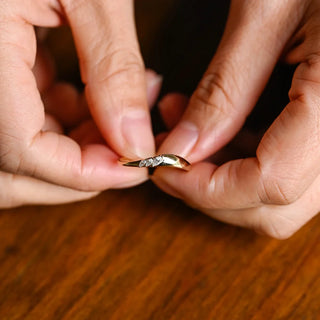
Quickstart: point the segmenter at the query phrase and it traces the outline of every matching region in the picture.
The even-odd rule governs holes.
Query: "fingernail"
[[[160,92],[161,86],[163,79],[163,77],[155,73],[148,73],[146,74],[147,86],[147,98],[148,104],[150,108],[154,105],[157,99]]]
[[[151,127],[150,116],[146,111],[142,110],[135,110],[135,111],[128,113],[123,117],[122,122],[122,133],[127,145],[127,152],[124,156],[141,158],[150,156],[154,155],[154,140]]]
[[[183,157],[187,157],[192,151],[198,140],[199,136],[199,132],[197,126],[192,123],[188,121],[181,121],[176,127],[169,136],[167,140],[166,139],[161,147],[161,151],[167,153],[173,153]]]

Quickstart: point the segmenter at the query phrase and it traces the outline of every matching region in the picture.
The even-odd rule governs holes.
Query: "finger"
[[[46,112],[49,113],[59,120],[64,128],[72,128],[90,117],[90,113],[88,107],[85,95],[79,93],[77,89],[71,84],[62,82],[57,83],[52,85],[42,96]],[[162,78],[153,71],[151,70],[146,70],[147,88],[147,94],[149,107],[151,108],[155,102],[159,94],[161,87]],[[39,74],[39,66],[37,69]]]
[[[82,147],[92,144],[101,144],[105,143],[105,142],[98,129],[96,125],[92,119],[85,121],[82,123],[77,127],[70,132],[69,136],[74,140]]]
[[[155,138],[156,146],[157,150],[158,150],[163,142],[167,137],[169,133],[167,132],[162,132],[158,134],[157,134]]]
[[[0,171],[0,209],[9,208],[25,205],[44,205],[61,204],[71,202],[86,200],[96,196],[99,192],[84,192],[70,189],[55,185],[29,177],[16,175],[5,173]]]
[[[184,112],[188,103],[188,98],[184,95],[176,93],[172,93],[165,96],[158,104],[158,108],[163,121],[166,127],[170,130],[178,123]],[[155,139],[156,143],[156,149],[158,150],[169,134],[169,132],[161,132],[160,134],[156,135]]]
[[[137,156],[143,157],[154,153],[154,141],[152,133],[146,94],[146,86],[143,62],[140,54],[135,31],[133,7],[133,1],[76,1],[65,0],[61,1],[72,29],[79,57],[83,82],[86,84],[86,91],[89,107],[102,135],[113,149],[120,154],[129,157]]]
[[[35,29],[37,41],[40,43],[43,43],[47,38],[49,33],[49,29],[47,28],[36,27]]]
[[[224,35],[219,47],[208,69],[192,97],[188,108],[179,123],[161,147],[161,151],[179,154],[194,162],[205,158],[219,149],[229,141],[237,133],[255,104],[265,85],[288,39],[295,29],[303,14],[304,6],[300,5],[297,13],[297,0],[289,2],[268,1],[268,5],[264,5],[264,1],[247,1],[233,0],[231,6],[229,17]]]
[[[177,93],[171,93],[164,96],[158,104],[158,108],[163,121],[167,129],[171,130],[179,121],[183,113],[187,106],[188,102],[188,98],[184,95]],[[169,132],[162,132],[157,134],[155,138],[156,144],[156,149],[158,150],[163,142],[169,134]]]
[[[157,100],[160,92],[163,78],[155,72],[153,70],[147,69],[146,72],[147,92],[147,97],[148,105],[150,109],[153,107]]]
[[[241,130],[231,142],[227,146],[220,150],[208,159],[216,164],[221,164],[234,159],[245,156],[254,156],[259,142],[262,136],[257,134],[254,134],[247,130]],[[187,106],[189,99],[185,95],[174,93],[165,96],[159,103],[159,110],[163,120],[168,129],[172,129],[179,121],[183,114]],[[159,148],[169,133],[168,132],[164,132],[156,136],[156,146]]]
[[[60,124],[55,117],[51,116],[53,115],[46,114],[45,116],[45,120],[44,124],[42,128],[42,132],[48,131],[55,132],[61,134],[63,133],[63,129]]]
[[[90,145],[82,149],[73,141],[69,138],[49,131],[43,132],[42,128],[45,122],[44,109],[32,70],[35,58],[36,41],[33,26],[29,23],[33,18],[31,9],[30,20],[27,20],[28,16],[22,18],[3,10],[0,14],[3,19],[0,40],[0,71],[3,77],[0,83],[0,95],[1,99],[0,108],[1,115],[0,124],[0,167],[5,171],[34,176],[43,180],[77,189],[94,190],[100,190],[114,187],[135,185],[147,179],[147,173],[143,170],[130,170],[119,165],[117,161],[119,156],[113,152],[105,145]]]
[[[167,95],[158,103],[158,107],[162,118],[164,122],[164,123],[169,130],[173,129],[180,120],[187,106],[189,100],[188,97],[182,94],[174,93],[172,93]]]
[[[33,68],[33,72],[36,79],[38,89],[41,93],[45,91],[52,85],[54,78],[55,74],[54,63],[52,58],[49,53],[44,46],[38,45],[36,59],[35,64]]]
[[[318,30],[320,25],[318,15],[316,14],[318,6],[318,2],[312,2],[306,11],[302,20],[298,28],[293,36],[288,43],[284,51],[283,57],[286,62],[292,64],[298,64],[308,56],[315,54],[320,51],[319,38],[319,34]]]
[[[88,108],[86,102],[84,95],[79,94],[78,90],[72,85],[68,83],[64,83],[60,82],[53,85],[44,93],[42,97],[46,112],[52,115],[60,121],[64,128],[71,128],[75,126],[86,119],[90,118],[90,113]]]
[[[61,26],[64,22],[63,11],[60,1],[52,0],[13,0],[9,2],[4,2],[2,8],[2,13],[5,13],[5,17],[3,17],[3,21],[7,21],[9,17],[12,18],[21,18],[34,26],[48,28]]]

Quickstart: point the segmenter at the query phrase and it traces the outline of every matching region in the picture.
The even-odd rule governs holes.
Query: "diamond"
[[[151,166],[155,167],[159,165],[164,161],[162,156],[157,156],[153,158],[153,165]]]
[[[149,159],[145,159],[146,163],[146,167],[154,166],[153,165],[153,158],[147,158]]]
[[[141,167],[145,167],[146,165],[146,160],[141,160],[139,164],[140,169]]]
[[[139,165],[140,169],[142,167],[149,167],[153,166],[153,158],[148,158],[140,161]]]

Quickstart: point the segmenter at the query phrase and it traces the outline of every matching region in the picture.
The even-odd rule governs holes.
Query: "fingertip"
[[[181,118],[188,104],[189,98],[186,96],[182,94],[178,93],[170,93],[163,97],[159,103],[158,102],[158,107],[163,120],[168,129],[172,129],[178,122]]]
[[[59,123],[55,118],[54,116],[47,114],[45,114],[45,122],[41,130],[43,131],[41,132],[50,131],[55,132],[61,134],[63,133],[63,129],[61,125]]]
[[[199,131],[197,127],[191,122],[186,121],[182,121],[178,123],[178,124],[172,132],[170,133],[161,146],[159,152],[162,153],[172,153],[188,159],[188,161],[193,161],[194,156],[192,152],[196,145],[198,141],[199,137]]]
[[[218,168],[214,164],[203,162],[198,164],[192,165],[188,172],[176,169],[168,168],[158,168],[151,177],[151,179],[159,188],[173,196],[188,202],[189,203],[193,203],[200,207],[202,203],[208,202],[208,196],[212,189],[212,182],[211,178],[214,171]]]
[[[37,49],[37,51],[35,63],[32,70],[36,80],[38,89],[41,93],[46,91],[52,84],[54,80],[55,76],[55,68],[53,59],[49,52],[44,46],[40,45],[39,45]]]
[[[146,72],[147,95],[147,99],[149,108],[151,109],[154,105],[159,95],[161,88],[163,80],[163,77],[154,71],[150,69],[147,69]]]
[[[105,144],[105,141],[101,135],[97,127],[92,119],[83,122],[75,128],[69,133],[69,137],[76,141],[80,146],[80,147],[84,147],[85,145],[94,144],[101,144],[101,145]]]
[[[89,118],[90,113],[86,105],[85,100],[82,95],[80,95],[78,91],[72,84],[63,82],[58,82],[51,87],[43,96],[43,100],[46,112],[47,112],[53,115],[61,122],[64,127],[68,128],[73,127],[85,119]]]
[[[190,120],[181,119],[188,104],[189,98],[182,94],[176,93],[172,93],[167,95],[160,101],[158,106],[164,122],[169,129],[173,129],[165,138],[162,134],[158,139],[158,143],[161,137],[162,143],[159,149],[159,153],[172,153],[187,158],[192,161],[198,158],[193,155],[193,151],[198,142],[200,133],[198,127]]]
[[[142,158],[148,157],[154,155],[155,151],[155,143],[151,127],[150,115],[144,110],[136,110],[126,114],[121,121],[121,125],[122,135],[125,141],[124,151],[121,155],[131,158],[137,157]]]
[[[169,133],[167,132],[162,132],[158,134],[158,136],[157,134],[155,138],[156,148],[159,149],[159,148],[163,142],[167,137]]]
[[[82,172],[83,177],[89,178],[87,186],[80,188],[89,191],[93,189],[97,190],[125,188],[131,187],[145,182],[148,178],[148,173],[146,169],[125,167],[119,163],[119,155],[114,152],[105,145],[94,144],[96,145],[86,145],[82,147],[82,155],[84,166],[87,170]],[[96,177],[95,182],[91,177]]]

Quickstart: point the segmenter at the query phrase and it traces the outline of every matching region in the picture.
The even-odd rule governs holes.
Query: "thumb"
[[[181,120],[162,145],[160,152],[175,153],[188,158],[192,162],[198,161],[207,157],[215,152],[232,139],[242,126],[247,116],[251,111],[267,82],[287,40],[294,31],[303,13],[303,9],[299,7],[300,13],[290,14],[297,9],[296,0],[289,2],[280,2],[276,0],[260,1],[251,0],[247,1],[233,0],[231,6],[225,31],[219,47],[211,63],[191,99],[188,107]]]

